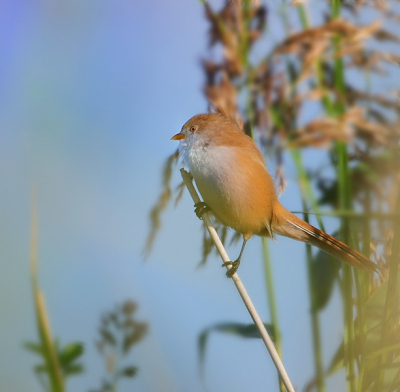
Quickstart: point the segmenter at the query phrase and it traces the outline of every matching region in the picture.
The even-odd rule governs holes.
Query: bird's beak
[[[179,133],[175,135],[170,139],[173,140],[178,140],[185,139],[185,135],[183,133]]]

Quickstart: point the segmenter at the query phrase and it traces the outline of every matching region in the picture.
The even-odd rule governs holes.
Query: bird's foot
[[[199,202],[194,205],[195,206],[195,210],[194,211],[197,216],[201,221],[202,219],[202,215],[207,212],[211,211],[211,210],[207,205],[205,202]]]
[[[233,278],[232,277],[237,271],[239,267],[240,263],[240,259],[235,260],[237,261],[231,262],[233,261],[224,262],[222,265],[222,267],[226,267],[230,265],[232,267],[226,272],[226,276],[229,278]]]

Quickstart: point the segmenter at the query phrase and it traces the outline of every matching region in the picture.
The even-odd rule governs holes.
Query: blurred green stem
[[[239,46],[239,50],[241,51],[240,56],[242,64],[247,69],[249,65],[249,55],[250,47],[249,43],[250,21],[251,23],[250,14],[250,8],[251,0],[243,0],[243,14],[239,12],[239,17],[243,17],[240,24],[241,26],[241,32],[240,36],[241,42]]]
[[[344,360],[346,371],[347,388],[349,392],[356,392],[355,367],[353,309],[353,286],[352,271],[351,267],[347,265],[343,265],[343,276],[341,285],[344,302]],[[337,142],[335,148],[338,166],[337,172],[339,193],[339,205],[341,209],[352,210],[352,205],[350,183],[350,176],[348,164],[348,156],[347,145],[342,142]],[[345,93],[345,83],[343,61],[342,57],[339,56],[341,43],[339,35],[333,38],[333,46],[335,55],[334,66],[334,84],[339,97],[336,102],[334,115],[337,117],[344,113],[344,107],[342,99]],[[350,220],[343,218],[341,228],[342,240],[346,243],[350,245]],[[331,15],[333,19],[340,17],[340,0],[331,0]]]
[[[360,371],[360,369],[365,369],[365,364],[367,360],[366,342],[368,329],[366,322],[366,313],[365,304],[368,299],[369,289],[369,282],[370,274],[363,271],[355,271],[355,281],[357,297],[357,328],[355,331],[356,338],[360,343],[360,360],[358,365],[359,373],[359,381],[358,390],[363,390],[364,372]],[[370,219],[368,218],[371,208],[371,196],[370,189],[365,189],[365,203],[364,207],[366,219],[362,221],[362,252],[366,257],[370,258],[370,243],[371,239],[370,226]]]
[[[314,289],[316,287],[315,282],[315,276],[314,272],[311,246],[307,244],[306,247],[307,265],[309,281],[309,294],[311,306],[311,314],[313,346],[314,352],[314,360],[316,379],[317,390],[320,392],[325,392],[326,390],[324,380],[324,376],[322,355],[322,351],[319,320],[318,316],[318,312],[315,308]],[[303,215],[303,219],[308,223],[309,223],[307,214]],[[303,198],[303,209],[307,209]]]
[[[303,200],[308,200],[314,213],[315,213],[318,224],[321,230],[325,231],[321,216],[319,212],[319,208],[318,203],[313,191],[303,162],[302,157],[300,150],[292,150],[292,158],[295,164],[298,174],[299,178],[300,188],[302,195]]]
[[[314,280],[313,265],[311,249],[310,245],[306,245],[307,262],[311,311],[312,334],[313,340],[314,358],[315,374],[317,385],[317,390],[320,392],[326,391],[324,376],[322,357],[322,348],[320,334],[320,329],[318,313],[314,308],[314,302],[313,294],[315,285]],[[297,150],[292,150],[292,156],[298,172],[302,198],[303,210],[307,210],[306,200],[309,200],[314,210],[318,213],[318,205],[302,160],[301,152]],[[324,228],[321,217],[317,215],[318,223],[322,231]],[[308,223],[308,215],[304,213],[304,218]]]
[[[354,350],[353,299],[353,285],[352,270],[349,265],[343,264],[343,269],[342,290],[344,301],[344,352],[347,384],[349,392],[356,392],[355,368],[354,364],[355,358]],[[336,150],[338,166],[337,172],[339,193],[339,208],[347,210],[351,210],[352,206],[350,182],[350,176],[348,164],[348,153],[346,144],[342,142],[336,142]],[[341,239],[346,243],[351,246],[350,239],[350,226],[351,222],[348,218],[343,218],[341,228]],[[341,105],[337,105],[337,110],[336,114],[340,115],[342,111]],[[343,72],[343,67],[336,67],[335,72]],[[344,77],[334,77],[337,81],[341,81]],[[337,87],[340,92],[340,82]],[[339,58],[336,62],[341,61]]]
[[[386,297],[383,312],[380,348],[386,348],[389,344],[389,338],[391,335],[390,331],[396,324],[395,316],[399,316],[395,314],[396,302],[399,301],[399,296],[397,284],[398,280],[398,272],[400,260],[400,221],[399,219],[395,221],[393,233],[391,257],[390,258],[388,282]],[[385,353],[380,357],[380,376],[378,381],[377,390],[382,390],[385,369],[390,366],[389,365],[391,354]],[[398,193],[395,205],[395,210],[396,212],[400,211],[400,186],[397,190]]]
[[[247,91],[248,97],[247,99],[246,110],[250,126],[250,134],[253,138],[254,114],[252,108],[252,95],[251,87],[253,84],[254,75],[251,69],[251,65],[248,59],[250,46],[249,43],[250,19],[250,0],[244,0],[243,18],[242,23],[243,27],[241,36],[242,40],[241,45],[241,60],[243,65],[246,69],[247,83]],[[267,239],[263,237],[262,243],[265,278],[266,280],[267,294],[270,313],[271,323],[273,330],[276,350],[280,358],[282,358],[281,345],[281,339],[276,302],[272,269]],[[278,373],[279,388],[280,392],[285,392],[286,390],[285,386],[281,378]]]
[[[39,287],[37,273],[37,266],[38,262],[37,255],[37,220],[36,203],[33,195],[32,200],[32,224],[31,233],[30,256],[31,277],[36,318],[40,344],[45,364],[46,372],[49,378],[50,388],[50,392],[64,392],[64,380],[61,369],[56,350],[50,329],[50,325],[47,314],[44,297]]]
[[[273,276],[270,255],[268,246],[268,242],[267,238],[263,237],[262,240],[262,245],[265,277],[267,289],[267,294],[270,313],[271,323],[273,330],[276,350],[282,359],[281,346],[281,338],[279,325],[277,308],[276,303]],[[283,382],[279,376],[279,384],[281,392],[285,392],[286,390]]]

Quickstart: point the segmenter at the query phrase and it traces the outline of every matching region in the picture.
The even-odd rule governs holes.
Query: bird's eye
[[[194,133],[197,129],[197,126],[193,126],[190,128],[190,132]]]

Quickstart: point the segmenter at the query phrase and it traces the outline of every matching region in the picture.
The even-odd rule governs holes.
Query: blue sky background
[[[163,226],[148,261],[144,261],[142,252],[149,228],[149,211],[161,190],[161,170],[166,159],[178,146],[170,139],[192,115],[206,110],[207,106],[201,90],[203,81],[200,60],[207,52],[207,25],[200,2],[183,0],[141,2],[132,0],[40,1],[13,0],[0,2],[0,390],[5,391],[42,391],[31,369],[38,359],[21,348],[23,341],[37,339],[29,273],[29,247],[32,188],[36,190],[39,238],[39,282],[45,296],[53,334],[63,343],[78,341],[85,345],[85,373],[68,381],[68,391],[85,391],[98,387],[105,370],[94,344],[100,315],[126,299],[132,299],[140,303],[136,318],[149,324],[149,334],[133,351],[130,361],[140,368],[136,379],[122,382],[120,391],[271,391],[277,389],[276,372],[262,342],[217,334],[211,336],[206,356],[205,378],[202,383],[198,373],[197,337],[205,327],[224,321],[250,323],[250,319],[231,281],[226,278],[219,259],[214,254],[204,268],[196,268],[201,256],[202,223],[193,215],[193,203],[187,193],[176,209],[171,206],[163,216]],[[304,245],[280,237],[277,242],[270,243],[283,341],[284,362],[295,387],[300,390],[313,373],[308,293]],[[248,244],[240,270],[240,275],[262,318],[268,322],[269,317],[261,258],[261,240],[255,237]],[[326,366],[341,339],[341,310],[336,300],[321,315],[323,340],[330,342],[323,352]],[[280,200],[290,210],[301,210],[295,169],[287,158],[288,189]],[[279,38],[277,15],[279,1],[270,4],[270,25],[264,50]],[[314,165],[323,161],[324,152],[306,150],[305,160]],[[336,391],[345,390],[342,374],[329,381]],[[228,247],[228,253],[235,257],[241,246],[237,244]],[[174,188],[180,182],[179,165],[173,177]],[[327,227],[333,229],[337,222],[326,218]]]

